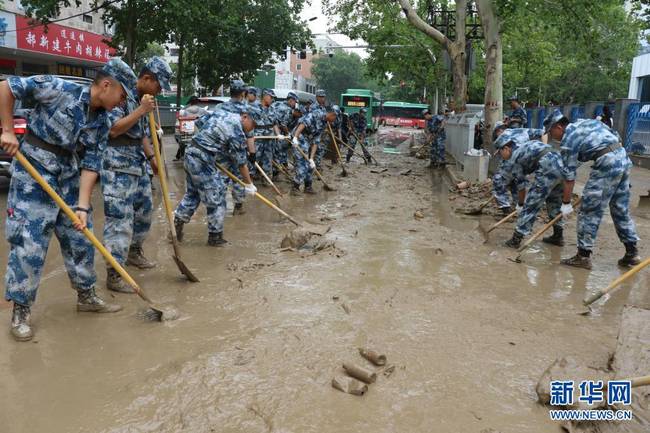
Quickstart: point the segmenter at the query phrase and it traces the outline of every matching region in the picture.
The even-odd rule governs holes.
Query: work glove
[[[523,208],[523,205],[517,204],[515,209],[518,215],[522,212]]]
[[[248,160],[250,163],[250,164],[254,165],[256,161],[256,153],[254,152],[250,153],[248,153]]]
[[[309,159],[309,165],[310,169],[314,170],[316,167],[316,165],[313,159]]]
[[[277,135],[277,139],[280,140],[286,140],[288,137],[284,135],[280,134],[281,135]]]
[[[246,194],[249,195],[255,195],[257,191],[257,190],[256,186],[252,183],[248,184],[245,184],[245,188],[244,189]]]
[[[159,128],[157,131],[157,133],[159,141],[160,143],[162,140],[162,138],[164,134],[164,132],[162,128]]]
[[[561,214],[565,217],[569,215],[573,212],[573,207],[571,203],[563,203],[560,209]]]
[[[300,143],[299,142],[298,138],[294,136],[292,140],[292,147],[296,149],[299,148]]]

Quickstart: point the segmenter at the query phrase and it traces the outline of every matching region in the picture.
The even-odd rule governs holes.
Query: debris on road
[[[362,348],[358,348],[360,355],[377,366],[383,366],[386,364],[387,360],[386,356],[375,351],[370,349]]]
[[[352,377],[341,375],[338,376],[335,376],[332,380],[332,386],[340,391],[354,395],[361,396],[365,394],[368,390],[368,385]]]
[[[377,378],[376,373],[372,371],[354,364],[348,363],[343,363],[343,367],[347,374],[366,383],[371,384],[375,382]]]

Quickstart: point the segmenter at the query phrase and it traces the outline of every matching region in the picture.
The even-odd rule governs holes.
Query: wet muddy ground
[[[527,251],[520,265],[507,260],[515,254],[499,245],[511,235],[512,225],[492,233],[487,244],[477,226],[493,224],[494,216],[468,217],[454,213],[448,197],[449,183],[441,171],[431,172],[423,167],[427,162],[410,157],[405,143],[401,155],[384,153],[378,145],[371,151],[387,171],[374,174],[355,157],[346,178],[339,177],[340,168],[324,169],[324,175],[338,192],[324,192],[317,181],[318,196],[291,197],[288,212],[300,219],[333,225],[326,237],[336,246],[316,253],[280,251],[280,240],[293,227],[259,202],[247,201],[245,216],[227,217],[225,235],[229,246],[217,249],[206,246],[205,208],[187,225],[182,258],[202,282],[193,285],[180,276],[171,258],[160,196],[156,200],[155,223],[145,249],[161,265],[150,271],[129,270],[155,301],[175,304],[183,316],[175,322],[153,323],[140,320],[136,312],[144,306],[134,295],[113,295],[126,308],[115,316],[77,314],[56,241],[52,243],[33,318],[36,334],[34,342],[17,344],[9,336],[10,306],[0,306],[0,432],[322,432],[464,432],[541,433],[561,431],[548,417],[548,409],[536,404],[535,386],[543,371],[558,357],[571,356],[581,362],[604,365],[614,349],[624,303],[650,308],[650,275],[647,271],[632,279],[588,317],[578,315],[585,292],[603,287],[621,273],[615,262],[623,253],[608,216],[602,223],[592,272],[558,266],[559,259],[575,252],[575,221],[568,223],[568,245],[562,249],[539,244]],[[356,351],[364,345],[385,353],[394,373],[380,376],[362,398],[332,389],[331,382],[346,360],[369,366]],[[181,163],[168,162],[174,204],[183,192],[184,177]],[[650,173],[634,170],[633,204],[650,185]],[[641,238],[650,239],[650,219],[636,217]],[[95,258],[102,288],[105,276],[103,259]],[[7,243],[0,244],[0,263],[6,264]],[[169,160],[175,149],[173,139],[165,138]],[[646,241],[641,243],[641,256],[650,254]],[[1,208],[5,206],[7,186],[3,182]],[[101,202],[95,201],[96,214],[101,215]],[[96,232],[101,233],[101,218],[97,217]],[[280,181],[280,188],[288,192],[289,184]],[[259,190],[273,197],[270,187]]]

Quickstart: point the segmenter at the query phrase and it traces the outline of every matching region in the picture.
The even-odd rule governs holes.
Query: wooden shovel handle
[[[529,245],[543,235],[548,229],[559,221],[562,217],[562,213],[560,213],[544,226],[533,236],[524,243],[518,250],[520,253],[526,249],[527,249]],[[575,202],[573,206],[575,209],[579,205],[581,201],[581,196]]]
[[[165,210],[169,225],[170,230],[174,239],[176,238],[175,228],[173,222],[173,217],[171,204],[169,198],[169,193],[165,168],[161,155],[160,145],[156,131],[155,126],[154,114],[150,111],[149,116],[149,121],[155,157],[158,167],[163,199]]]
[[[256,191],[255,196],[268,206],[272,208],[297,226],[301,226],[303,225],[290,215],[280,208],[274,204],[260,193]],[[216,167],[220,170],[225,174],[233,181],[240,184],[241,186],[245,187],[246,184],[238,178],[222,165],[216,161]]]
[[[300,147],[301,146],[297,146],[296,148],[301,155],[305,160],[309,161],[309,157],[308,156]],[[317,168],[313,168],[314,172],[321,181],[322,182],[325,184],[326,183],[320,173]],[[289,140],[288,137],[287,140]]]
[[[18,161],[42,188],[56,203],[59,207],[74,224],[80,224],[80,221],[74,212],[56,192],[36,170],[33,166],[24,156],[19,150],[15,156]],[[82,232],[86,237],[95,247],[112,267],[119,273],[121,277],[129,283],[140,297],[147,302],[151,304],[151,301],[136,282],[118,262],[114,258],[111,254],[101,243],[89,229],[85,228]]]
[[[265,179],[272,187],[279,196],[283,196],[282,192],[281,192],[275,184],[269,177],[266,173],[258,163],[259,162],[255,161],[254,165],[262,175]]]
[[[332,140],[333,147],[335,148],[338,158],[340,164],[343,164],[342,159],[342,158],[339,147],[337,143],[337,140],[331,128],[331,126],[328,122],[327,126],[330,136]]]
[[[595,302],[603,296],[631,277],[637,273],[642,269],[650,264],[650,256],[644,260],[644,261],[633,267],[613,281],[604,289],[600,290],[586,298],[583,302],[586,306],[590,305]]]
[[[508,221],[513,217],[517,215],[517,211],[515,210],[505,217],[493,225],[488,229],[486,233],[489,233],[501,225]]]

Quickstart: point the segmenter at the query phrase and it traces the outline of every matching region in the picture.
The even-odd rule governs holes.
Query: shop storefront
[[[54,74],[93,78],[97,69],[114,55],[114,50],[107,45],[106,38],[102,35],[57,24],[50,24],[46,30],[43,26],[36,26],[30,23],[29,18],[6,11],[0,11],[0,75],[19,75],[26,76],[38,74]]]

